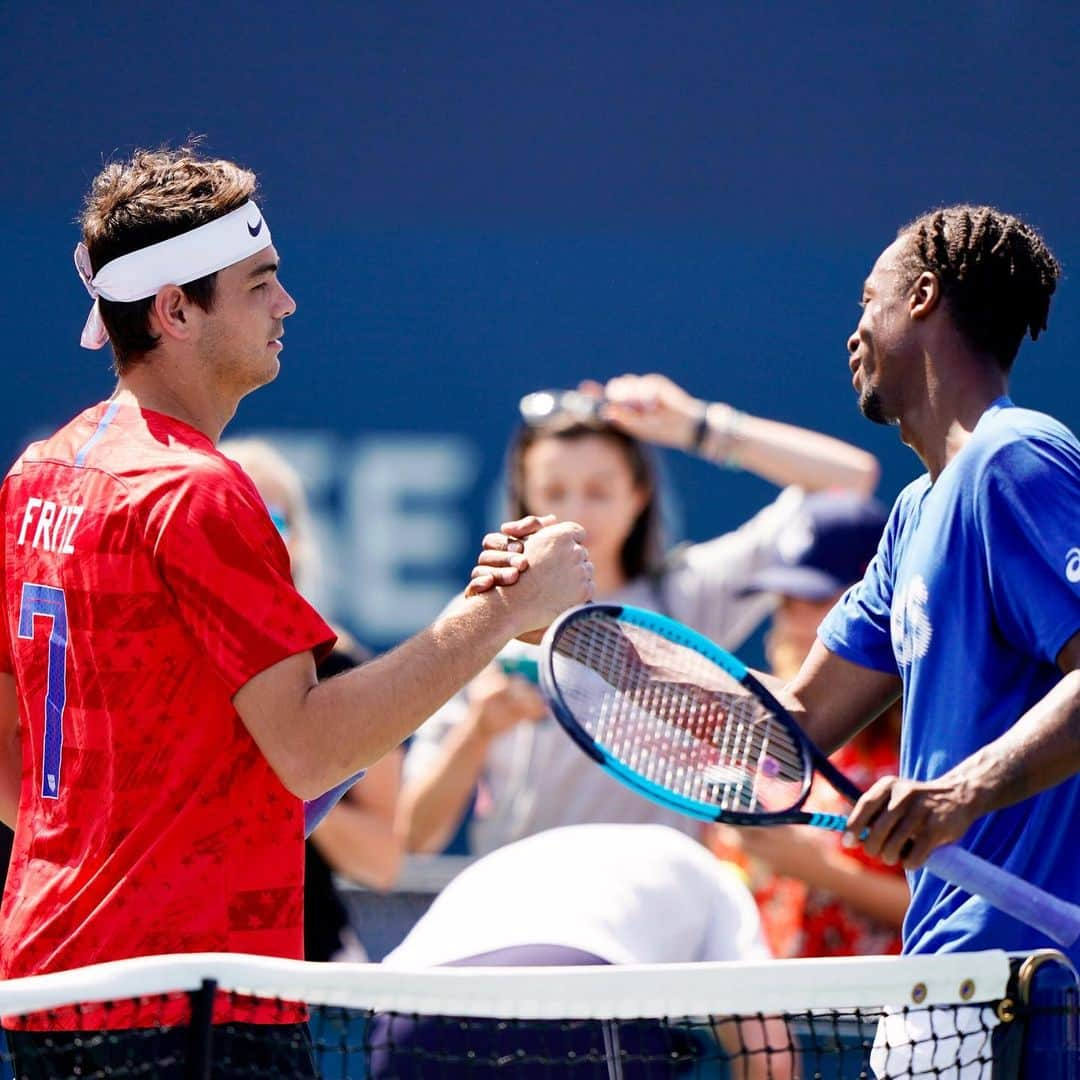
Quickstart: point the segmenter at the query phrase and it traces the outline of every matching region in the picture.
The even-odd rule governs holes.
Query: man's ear
[[[925,318],[935,310],[939,303],[941,296],[941,289],[940,282],[936,275],[929,271],[923,271],[911,287],[908,298],[909,314],[912,319],[918,319]]]
[[[156,336],[183,341],[189,340],[193,330],[190,315],[192,303],[178,285],[164,285],[154,296],[150,311],[151,333],[156,332]]]

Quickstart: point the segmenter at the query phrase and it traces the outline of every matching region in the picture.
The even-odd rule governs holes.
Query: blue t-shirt
[[[935,779],[1003,733],[1062,678],[1055,657],[1080,627],[1080,444],[1067,428],[1046,415],[1018,408],[1002,396],[983,414],[967,443],[932,484],[926,475],[907,486],[896,501],[875,558],[862,581],[847,592],[821,625],[818,636],[832,652],[862,666],[899,675],[904,687],[901,775],[918,780]],[[1073,903],[1080,903],[1080,862],[1075,851],[1080,822],[1080,776],[974,823],[961,842],[964,848]],[[1053,944],[1043,935],[921,869],[908,875],[913,898],[904,925],[905,953],[984,949],[1029,950]],[[1080,947],[1073,948],[1072,960],[1080,964]]]

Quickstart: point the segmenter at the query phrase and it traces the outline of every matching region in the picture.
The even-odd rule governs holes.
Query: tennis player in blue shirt
[[[902,777],[886,777],[874,785],[851,813],[846,841],[907,869],[913,897],[903,930],[906,953],[998,948],[1026,951],[1052,944],[1045,936],[921,869],[931,850],[951,841],[1074,903],[1080,902],[1080,866],[1074,848],[1080,817],[1080,445],[1069,429],[1050,417],[1015,406],[1008,396],[1008,375],[1023,338],[1042,333],[1061,268],[1037,232],[1015,217],[985,206],[956,206],[930,212],[904,227],[878,259],[863,287],[861,320],[848,341],[849,361],[861,410],[873,422],[899,425],[902,440],[918,454],[927,472],[900,493],[870,569],[828,615],[800,672],[782,694],[815,743],[830,753],[903,694]],[[489,551],[490,582],[512,582],[514,572]],[[503,529],[519,538],[536,526],[526,521]]]
[[[1041,934],[919,868],[936,845],[954,842],[1061,897],[1080,903],[1080,867],[1074,847],[1080,816],[1080,444],[1067,428],[1047,415],[1016,407],[1008,396],[1008,375],[1024,335],[1043,331],[1060,268],[1038,233],[1018,219],[989,207],[957,206],[928,213],[904,228],[878,259],[863,288],[863,315],[847,346],[861,411],[874,422],[899,425],[902,440],[917,453],[928,471],[901,492],[865,579],[847,593],[820,626],[817,643],[788,691],[812,739],[831,750],[902,691],[905,700],[900,778],[881,779],[862,799],[849,819],[848,843],[866,831],[865,850],[908,868],[913,899],[903,928],[906,953],[999,948],[1027,950],[1051,944]]]

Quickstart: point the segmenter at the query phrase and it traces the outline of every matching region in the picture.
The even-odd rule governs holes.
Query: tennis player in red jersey
[[[399,742],[486,664],[510,638],[545,626],[561,610],[591,596],[591,568],[576,525],[544,528],[526,553],[530,571],[514,589],[459,598],[435,624],[381,659],[319,685],[314,662],[332,644],[333,632],[292,586],[287,552],[252,482],[214,446],[243,396],[277,376],[284,321],[296,306],[280,282],[269,227],[253,200],[255,177],[228,161],[207,160],[187,149],[137,153],[130,161],[109,165],[95,180],[87,199],[76,263],[95,302],[81,341],[93,349],[111,341],[119,382],[114,395],[24,452],[2,487],[4,608],[0,628],[0,816],[17,830],[0,922],[0,974],[7,979],[140,955],[219,950],[301,958],[304,803],[337,786]],[[215,1019],[263,1025],[241,1053],[293,1077],[313,1074],[300,1015],[220,1004]],[[23,1075],[60,1075],[67,1067],[54,1059],[32,1070],[39,1028],[96,1026],[103,1018],[68,1013],[5,1023]],[[109,1012],[108,1027],[130,1029],[184,1020],[181,1000],[164,1015],[134,1006]],[[84,1047],[68,1063],[90,1072],[109,1065]]]

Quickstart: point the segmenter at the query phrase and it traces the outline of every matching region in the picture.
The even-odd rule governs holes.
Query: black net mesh
[[[116,1003],[30,1015],[33,1030],[15,1030],[24,1019],[8,1016],[4,1060],[10,1077],[58,1080],[69,1077],[237,1077],[404,1078],[509,1077],[537,1080],[560,1077],[593,1080],[693,1077],[709,1078],[870,1077],[948,1076],[989,1079],[993,1075],[999,1003],[900,1010],[885,1016],[880,1009],[818,1010],[799,1013],[621,1019],[522,1020],[376,1011],[306,1003],[307,1020],[294,1021],[295,1002],[267,1001],[261,1022],[192,1023],[190,1016],[184,1022],[134,1028],[109,1029]],[[136,1000],[144,1023],[156,1006],[171,1019],[179,996],[171,994]],[[94,1022],[95,1030],[67,1031],[74,1013],[79,1023]],[[216,991],[215,1001],[230,1000],[228,992]],[[270,1022],[278,1010],[283,1022]]]
[[[613,1009],[610,1018],[514,1019],[529,1015],[530,1003],[520,978],[507,983],[505,1015],[498,1017],[392,1008],[352,1007],[326,1003],[350,995],[353,975],[358,999],[387,1002],[385,972],[369,965],[294,965],[271,983],[296,982],[288,997],[251,992],[257,981],[243,981],[244,994],[221,987],[215,979],[181,982],[194,989],[105,999],[72,1006],[70,994],[48,1009],[33,997],[22,1011],[5,1004],[0,1080],[102,1077],[219,1078],[423,1078],[523,1078],[527,1080],[646,1080],[681,1077],[762,1080],[935,1077],[956,1080],[1074,1077],[1080,1074],[1080,1010],[1071,968],[1052,995],[1030,1001],[1010,986],[988,1001],[966,992],[973,979],[958,983],[961,1001],[954,1004],[821,1008],[759,1012],[733,1008],[729,1012],[668,1016]],[[778,981],[790,979],[801,962],[774,964]],[[445,987],[467,1000],[470,975]],[[332,993],[318,990],[325,971],[333,971]],[[718,996],[738,1001],[738,986],[725,985]],[[642,991],[641,972],[612,972],[638,976],[631,1000]],[[656,979],[679,978],[664,965]],[[898,985],[893,999],[900,1000],[906,992]],[[544,973],[550,987],[558,972]]]

